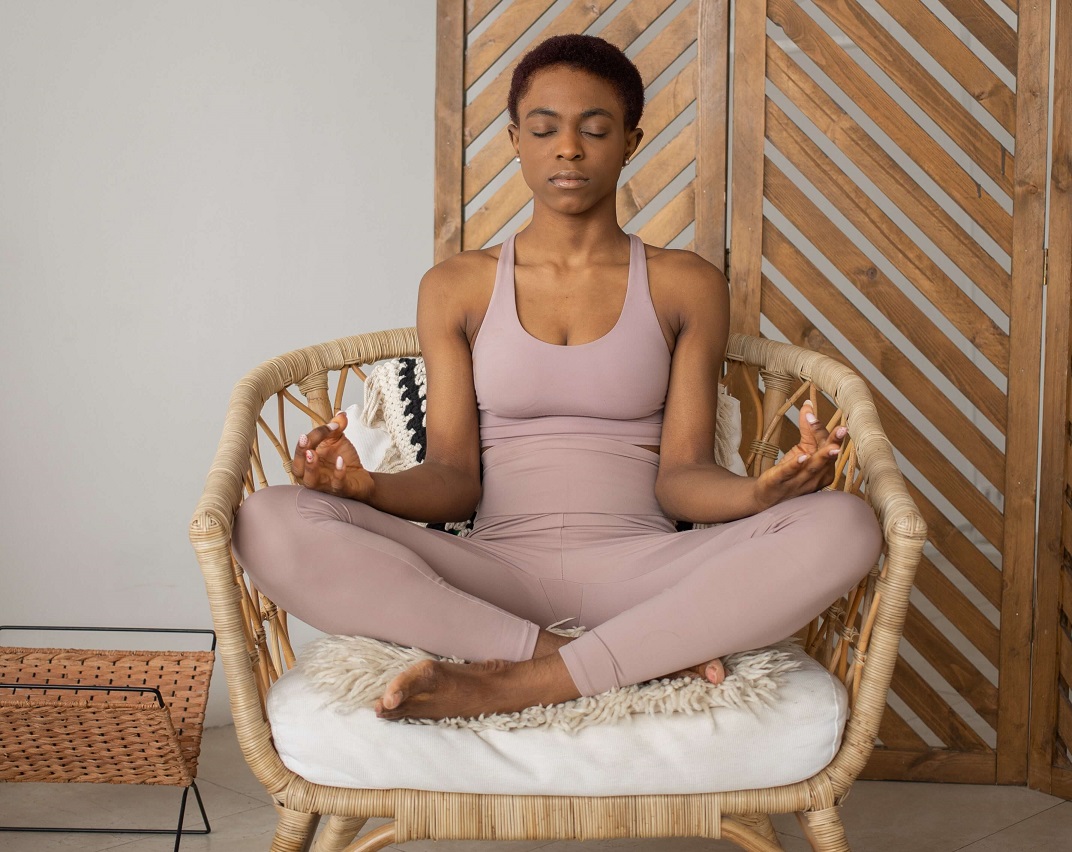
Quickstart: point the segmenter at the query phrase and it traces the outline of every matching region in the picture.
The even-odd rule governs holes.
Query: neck
[[[623,244],[627,244],[627,238],[617,221],[614,199],[610,198],[610,203],[582,214],[565,214],[537,204],[534,208],[532,219],[521,233],[526,252],[531,256],[546,253],[554,254],[557,264],[569,266],[586,264],[593,260],[611,253],[618,254]]]

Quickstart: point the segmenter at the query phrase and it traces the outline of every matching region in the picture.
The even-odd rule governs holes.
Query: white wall
[[[185,531],[216,447],[231,386],[248,368],[287,349],[348,334],[413,323],[418,278],[432,260],[432,215],[435,4],[428,0],[394,0],[390,3],[294,0],[28,2],[0,0],[0,345],[2,389],[0,523],[0,622],[210,627],[204,586]],[[228,721],[222,671],[217,671],[208,722]]]

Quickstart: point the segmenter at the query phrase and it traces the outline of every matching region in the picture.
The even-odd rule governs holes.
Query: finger
[[[820,421],[811,400],[806,400],[801,407],[801,414],[804,424],[801,429],[802,438],[810,437],[813,443],[816,448],[825,443],[829,434]]]
[[[308,445],[308,436],[304,434],[299,437],[292,462],[292,471],[295,478],[299,480],[303,479],[305,467],[305,452]]]
[[[333,491],[337,493],[341,491],[345,482],[346,470],[346,464],[341,454],[336,457],[331,473],[330,484]]]
[[[342,436],[344,426],[340,424],[338,417],[336,417],[323,426],[319,426],[310,431],[306,436],[308,440],[308,449],[315,449],[323,443],[338,439]]]
[[[321,462],[317,454],[308,448],[304,455],[304,468],[302,478],[302,482],[306,487],[315,489],[319,481],[320,477],[319,470]]]

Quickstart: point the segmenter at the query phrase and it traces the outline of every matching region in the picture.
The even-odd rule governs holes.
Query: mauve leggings
[[[238,513],[233,539],[235,556],[260,590],[293,615],[324,632],[368,636],[471,660],[531,658],[539,629],[567,618],[589,630],[559,652],[583,696],[643,681],[737,651],[763,646],[791,635],[864,576],[877,559],[882,537],[872,510],[858,497],[825,491],[792,500],[751,517],[706,529],[677,532],[653,497],[658,455],[611,439],[538,437],[514,440],[483,452],[483,495],[472,535],[460,537],[418,526],[360,503],[293,486],[273,486],[251,495]]]

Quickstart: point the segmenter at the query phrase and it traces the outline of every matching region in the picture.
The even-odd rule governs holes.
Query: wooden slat
[[[690,181],[685,188],[671,199],[662,209],[637,232],[643,241],[650,245],[665,246],[676,237],[694,220],[696,207],[695,194],[695,181]]]
[[[952,463],[948,461],[905,415],[876,389],[871,388],[877,411],[887,434],[905,456],[965,517],[982,534],[996,547],[1000,547],[1002,539],[1002,519],[1000,514]],[[789,301],[768,278],[762,277],[762,311],[790,341],[830,356],[844,363],[849,363],[826,338]]]
[[[636,40],[665,10],[671,6],[674,0],[631,0],[607,25],[599,34],[599,36],[624,50]]]
[[[517,57],[506,65],[480,92],[465,109],[463,121],[463,140],[466,147],[505,111],[513,71],[521,57]],[[552,20],[533,40],[533,45],[552,36],[585,31],[611,4],[613,0],[588,0],[582,3],[572,3]]]
[[[903,750],[924,751],[929,748],[924,740],[890,706],[886,704],[880,723],[878,737],[886,748]]]
[[[1036,579],[1036,605],[1031,686],[1032,696],[1028,785],[1045,792],[1053,792],[1054,722],[1059,694],[1058,675],[1072,685],[1072,648],[1060,624],[1060,610],[1072,611],[1072,598],[1060,581],[1069,579],[1065,562],[1065,543],[1072,530],[1062,519],[1067,505],[1065,494],[1072,455],[1068,418],[1072,397],[1069,392],[1069,359],[1072,354],[1072,39],[1058,37],[1055,41],[1052,151],[1049,222],[1050,240],[1047,275],[1045,349],[1047,354],[1043,388],[1042,436]],[[1072,1],[1057,3],[1055,25],[1057,34],[1072,30]]]
[[[656,79],[697,40],[699,16],[698,0],[694,0],[666,25],[651,42],[638,53],[633,60],[647,86]]]
[[[955,96],[935,79],[933,75],[908,52],[893,35],[864,10],[856,0],[815,0],[817,6],[861,49],[882,68],[883,72],[925,112],[936,125],[996,183],[1007,196],[1012,194],[1013,157],[978,120],[974,118]]]
[[[670,140],[654,155],[624,184],[620,187],[617,196],[618,222],[624,226],[628,222],[692,162],[696,155],[696,126],[694,121],[680,130],[677,136]]]
[[[1004,506],[1006,519],[1003,570],[1005,585],[1001,614],[1001,703],[998,732],[998,783],[1019,784],[1027,780],[1028,726],[1030,703],[1030,667],[1035,550],[1036,476],[1037,472],[1043,288],[1043,241],[1046,211],[1045,184],[1047,171],[1050,25],[1049,3],[1036,0],[1022,4],[1019,20],[1016,145],[1018,161],[1013,209],[1012,306],[1010,317],[1011,354],[1008,396],[1007,481]]]
[[[877,0],[887,13],[942,67],[1011,134],[1015,132],[1015,96],[1011,89],[992,72],[982,60],[959,39],[949,29],[921,0]]]
[[[723,270],[726,264],[726,206],[729,87],[729,0],[701,0],[699,17],[698,68],[699,87],[698,122],[697,192],[695,206],[695,251],[707,260]]]
[[[921,491],[910,483],[906,483],[911,496],[927,524],[928,539],[947,560],[981,592],[992,606],[999,609],[1002,589],[1001,572],[968,539]]]
[[[858,107],[974,221],[1008,254],[1012,247],[1012,224],[1010,215],[965,170],[937,141],[930,136],[868,75],[850,58],[846,52],[791,0],[768,0],[770,18],[785,30],[793,41]]]
[[[1000,646],[999,630],[989,621],[951,580],[947,577],[928,559],[924,558],[917,570],[915,586],[996,668],[999,662]]]
[[[555,0],[512,0],[474,43],[470,45],[466,54],[464,84],[467,90],[499,60],[550,7],[554,5]]]
[[[902,211],[959,267],[973,280],[990,281],[1008,280],[1008,276],[998,263],[939,205],[855,122],[772,40],[767,39],[768,75],[772,83],[794,102],[795,106],[825,135]]]
[[[730,242],[731,327],[734,332],[759,335],[761,304],[761,286],[763,179],[762,173],[765,132],[765,112],[762,107],[765,88],[765,65],[763,51],[758,48],[763,43],[766,24],[766,1],[748,2],[735,6],[733,103],[734,127],[732,143],[732,197],[733,213]]]
[[[894,691],[919,717],[920,721],[939,737],[943,743],[965,752],[987,753],[991,751],[986,743],[942,698],[903,658],[899,657],[896,662],[891,686]]]
[[[436,106],[434,216],[434,259],[437,264],[461,251],[464,216],[461,189],[463,154],[461,143],[464,94],[462,81],[465,31],[464,7],[455,0],[438,0],[437,5]]]
[[[472,32],[480,23],[502,0],[466,0],[466,34]]]
[[[494,235],[514,216],[518,213],[531,198],[531,191],[525,182],[522,172],[518,170],[483,204],[470,214],[465,224],[463,246],[467,250],[482,249]]]
[[[921,613],[914,605],[910,605],[906,617],[904,637],[926,660],[972,707],[992,728],[996,728],[998,697],[997,688],[987,680],[959,649]]]
[[[659,138],[661,133],[697,99],[697,63],[694,59],[684,67],[679,74],[666,84],[645,108],[642,125],[645,132],[634,157]],[[660,144],[666,140],[659,140]]]
[[[996,758],[994,754],[964,753],[941,749],[935,749],[923,752],[913,751],[896,751],[876,748],[859,778],[866,780],[870,779],[879,780],[894,778],[911,781],[943,782],[989,784],[994,782]]]
[[[900,289],[836,228],[815,203],[774,164],[768,161],[764,165],[765,193],[774,206],[832,263],[850,285],[856,288],[878,310],[975,406],[1004,433],[1006,415],[1004,394]],[[1001,487],[1004,471],[1001,458],[994,447],[973,424],[961,415],[961,425],[968,424],[965,442],[972,462],[996,486]],[[822,275],[812,266],[805,281],[813,274]],[[933,421],[937,424],[949,422],[939,418]],[[835,323],[837,315],[826,314]],[[806,285],[801,292],[810,295]],[[946,408],[954,409],[947,401]]]
[[[987,4],[984,0],[939,0],[1000,63],[1013,73],[1017,73],[1018,60],[1017,49],[1017,34]],[[1025,30],[1023,18],[1018,23],[1021,32]]]
[[[821,188],[827,200],[906,276],[913,285],[983,354],[1003,373],[1007,373],[1009,348],[1007,335],[919,246],[917,242],[904,233],[854,181],[850,178],[772,101],[767,99],[767,133],[770,140],[815,187]],[[1008,275],[998,281],[974,281],[1003,311],[1008,312]]]

